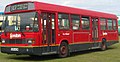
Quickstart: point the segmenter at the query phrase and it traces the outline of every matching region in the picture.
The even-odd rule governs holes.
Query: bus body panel
[[[19,2],[8,5],[7,7],[16,4],[29,3],[33,3],[34,5],[34,9],[28,10],[18,10],[11,12],[4,11],[6,15],[19,13],[36,12],[38,13],[38,17],[39,31],[37,32],[4,32],[1,36],[2,39],[14,40],[19,39],[30,39],[34,40],[34,44],[31,45],[27,44],[7,44],[1,44],[1,50],[3,53],[14,54],[20,54],[37,55],[42,55],[53,54],[57,54],[59,53],[59,49],[62,42],[64,41],[68,43],[69,49],[70,52],[74,52],[79,51],[92,49],[96,48],[100,48],[102,43],[103,39],[106,39],[107,46],[114,45],[112,44],[118,43],[118,35],[117,26],[118,26],[117,22],[117,18],[115,15],[111,14],[110,14],[99,12],[88,10],[81,9],[68,7],[56,5],[44,3],[38,2],[32,2],[28,1],[30,2]],[[108,18],[115,19],[116,21],[116,30],[101,30],[100,24],[101,22],[100,18],[110,19]],[[58,21],[60,12],[68,15],[68,17],[70,24],[69,29],[65,30],[59,29],[59,24],[60,22]],[[72,27],[73,26],[71,16],[72,15],[74,14],[78,15],[80,16],[80,20],[79,25],[80,23],[80,29],[78,30],[73,30]],[[82,27],[82,15],[83,17],[88,16],[89,22],[89,29],[87,30],[83,30]],[[19,34],[22,36],[19,38],[11,38],[12,35],[10,34]],[[43,18],[46,17],[47,19]],[[51,27],[55,26],[54,27],[54,28]],[[107,21],[106,24],[107,26]],[[54,24],[53,26],[51,25]],[[63,23],[62,21],[61,23]],[[15,42],[17,42],[16,40]],[[108,26],[107,27],[108,29]]]

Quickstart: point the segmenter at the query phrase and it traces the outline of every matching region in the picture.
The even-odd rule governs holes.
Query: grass
[[[73,53],[72,53],[70,57],[64,58],[59,58],[55,55],[42,56],[40,57],[35,58],[24,55],[11,55],[0,53],[0,62],[120,62],[120,43],[119,43],[117,44],[116,44],[112,46],[109,47],[108,50],[104,51],[101,51],[97,49],[93,50],[84,51]]]

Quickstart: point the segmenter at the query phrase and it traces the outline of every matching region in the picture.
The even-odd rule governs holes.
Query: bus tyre
[[[66,42],[62,42],[59,49],[59,57],[63,58],[68,56],[69,55],[68,44]]]
[[[101,50],[104,51],[107,49],[106,42],[107,41],[103,41],[101,45]]]

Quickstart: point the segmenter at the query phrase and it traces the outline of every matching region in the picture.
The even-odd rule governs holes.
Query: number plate
[[[17,48],[11,48],[11,51],[19,51],[19,49]]]

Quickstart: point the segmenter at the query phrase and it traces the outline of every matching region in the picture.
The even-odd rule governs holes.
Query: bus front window
[[[8,32],[15,32],[19,31],[26,32],[37,32],[38,30],[38,22],[37,13],[35,12],[30,12],[28,13],[20,13],[16,14],[6,15],[5,26],[5,31]]]

